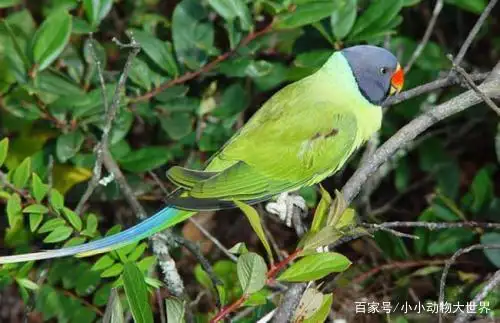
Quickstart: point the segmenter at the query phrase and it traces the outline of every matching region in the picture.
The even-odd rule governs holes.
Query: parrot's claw
[[[306,216],[308,209],[305,201],[303,197],[299,195],[291,194],[287,192],[280,194],[275,202],[270,202],[266,204],[266,210],[270,213],[277,215],[283,223],[284,222],[288,227],[292,227],[293,221],[294,217],[298,211],[298,216],[301,218]]]

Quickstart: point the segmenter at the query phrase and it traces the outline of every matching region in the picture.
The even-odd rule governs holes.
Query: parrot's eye
[[[380,73],[383,75],[387,74],[388,70],[389,69],[385,67],[381,67],[383,68],[380,68]]]

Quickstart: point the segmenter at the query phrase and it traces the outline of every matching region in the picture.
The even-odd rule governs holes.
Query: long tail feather
[[[78,257],[83,257],[97,254],[113,250],[124,246],[147,237],[164,229],[174,225],[180,222],[194,214],[193,212],[179,210],[172,207],[166,207],[142,222],[117,234],[77,246],[26,254],[0,257],[0,264],[14,263],[21,262],[53,258],[76,255]]]

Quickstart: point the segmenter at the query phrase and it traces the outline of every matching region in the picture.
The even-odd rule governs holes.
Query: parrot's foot
[[[280,194],[275,202],[270,202],[266,204],[266,210],[270,213],[277,215],[280,219],[283,222],[289,227],[294,227],[296,230],[298,235],[301,236],[305,231],[304,225],[302,223],[302,219],[307,216],[308,210],[306,203],[303,197],[299,195],[286,192]]]

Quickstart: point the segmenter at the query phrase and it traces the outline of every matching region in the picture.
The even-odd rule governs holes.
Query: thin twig
[[[443,7],[444,0],[437,0],[435,6],[433,10],[432,16],[422,39],[416,49],[413,53],[407,64],[404,69],[404,73],[408,73],[412,66],[418,58],[422,53],[429,40],[431,35],[433,31],[439,15]]]
[[[436,265],[440,265],[444,264],[447,260],[437,259],[433,259],[431,260],[427,260],[405,261],[398,261],[386,264],[373,268],[370,270],[361,274],[352,280],[351,284],[361,284],[369,278],[373,276],[382,271],[396,269],[405,269],[417,267]]]
[[[106,121],[103,130],[101,141],[95,146],[96,160],[93,169],[93,173],[92,177],[88,183],[87,187],[76,207],[75,212],[80,215],[83,207],[99,184],[102,175],[103,151],[108,149],[109,134],[116,116],[120,101],[121,92],[124,88],[125,82],[126,80],[133,61],[140,51],[140,48],[135,40],[131,37],[130,46],[126,46],[120,43],[119,44],[120,47],[130,47],[132,50],[128,57],[120,77],[112,99],[112,103],[110,107],[107,100],[106,84],[105,83],[101,63],[98,58],[94,47],[92,34],[90,34],[89,49],[97,68],[97,73],[99,78],[103,103],[106,116]]]
[[[487,18],[490,14],[493,8],[496,4],[498,0],[491,0],[482,13],[469,33],[466,39],[462,45],[460,49],[453,62],[453,65],[460,65],[468,50]]]
[[[475,250],[496,249],[500,249],[500,244],[492,244],[488,245],[482,244],[478,244],[457,250],[453,255],[446,263],[441,276],[439,293],[438,304],[444,304],[444,291],[447,277],[450,267],[455,263],[457,258],[462,255],[470,252]],[[439,311],[438,322],[442,323],[443,320],[442,311]]]
[[[436,90],[454,85],[461,84],[461,79],[454,77],[445,77],[440,79],[424,84],[390,97],[383,103],[383,107],[387,107],[398,104],[413,98]],[[471,74],[470,76],[473,81],[484,81],[490,73],[478,73],[476,74]]]
[[[383,228],[402,228],[400,227],[412,228],[419,227],[428,229],[432,231],[435,230],[440,230],[454,228],[472,228],[495,229],[500,229],[500,223],[480,222],[471,221],[463,222],[455,222],[451,223],[447,222],[424,222],[420,221],[416,222],[408,221],[396,221],[392,222],[387,222],[379,224],[367,223],[362,223],[361,226],[368,228],[380,229]]]
[[[454,69],[463,77],[469,87],[477,93],[483,100],[493,111],[499,115],[500,115],[500,108],[487,96],[480,90],[471,78],[469,74],[461,67],[457,65],[453,65]]]
[[[207,230],[196,220],[191,217],[188,220],[192,223],[210,240],[231,260],[234,262],[236,262],[238,258],[233,254],[216,238]]]

